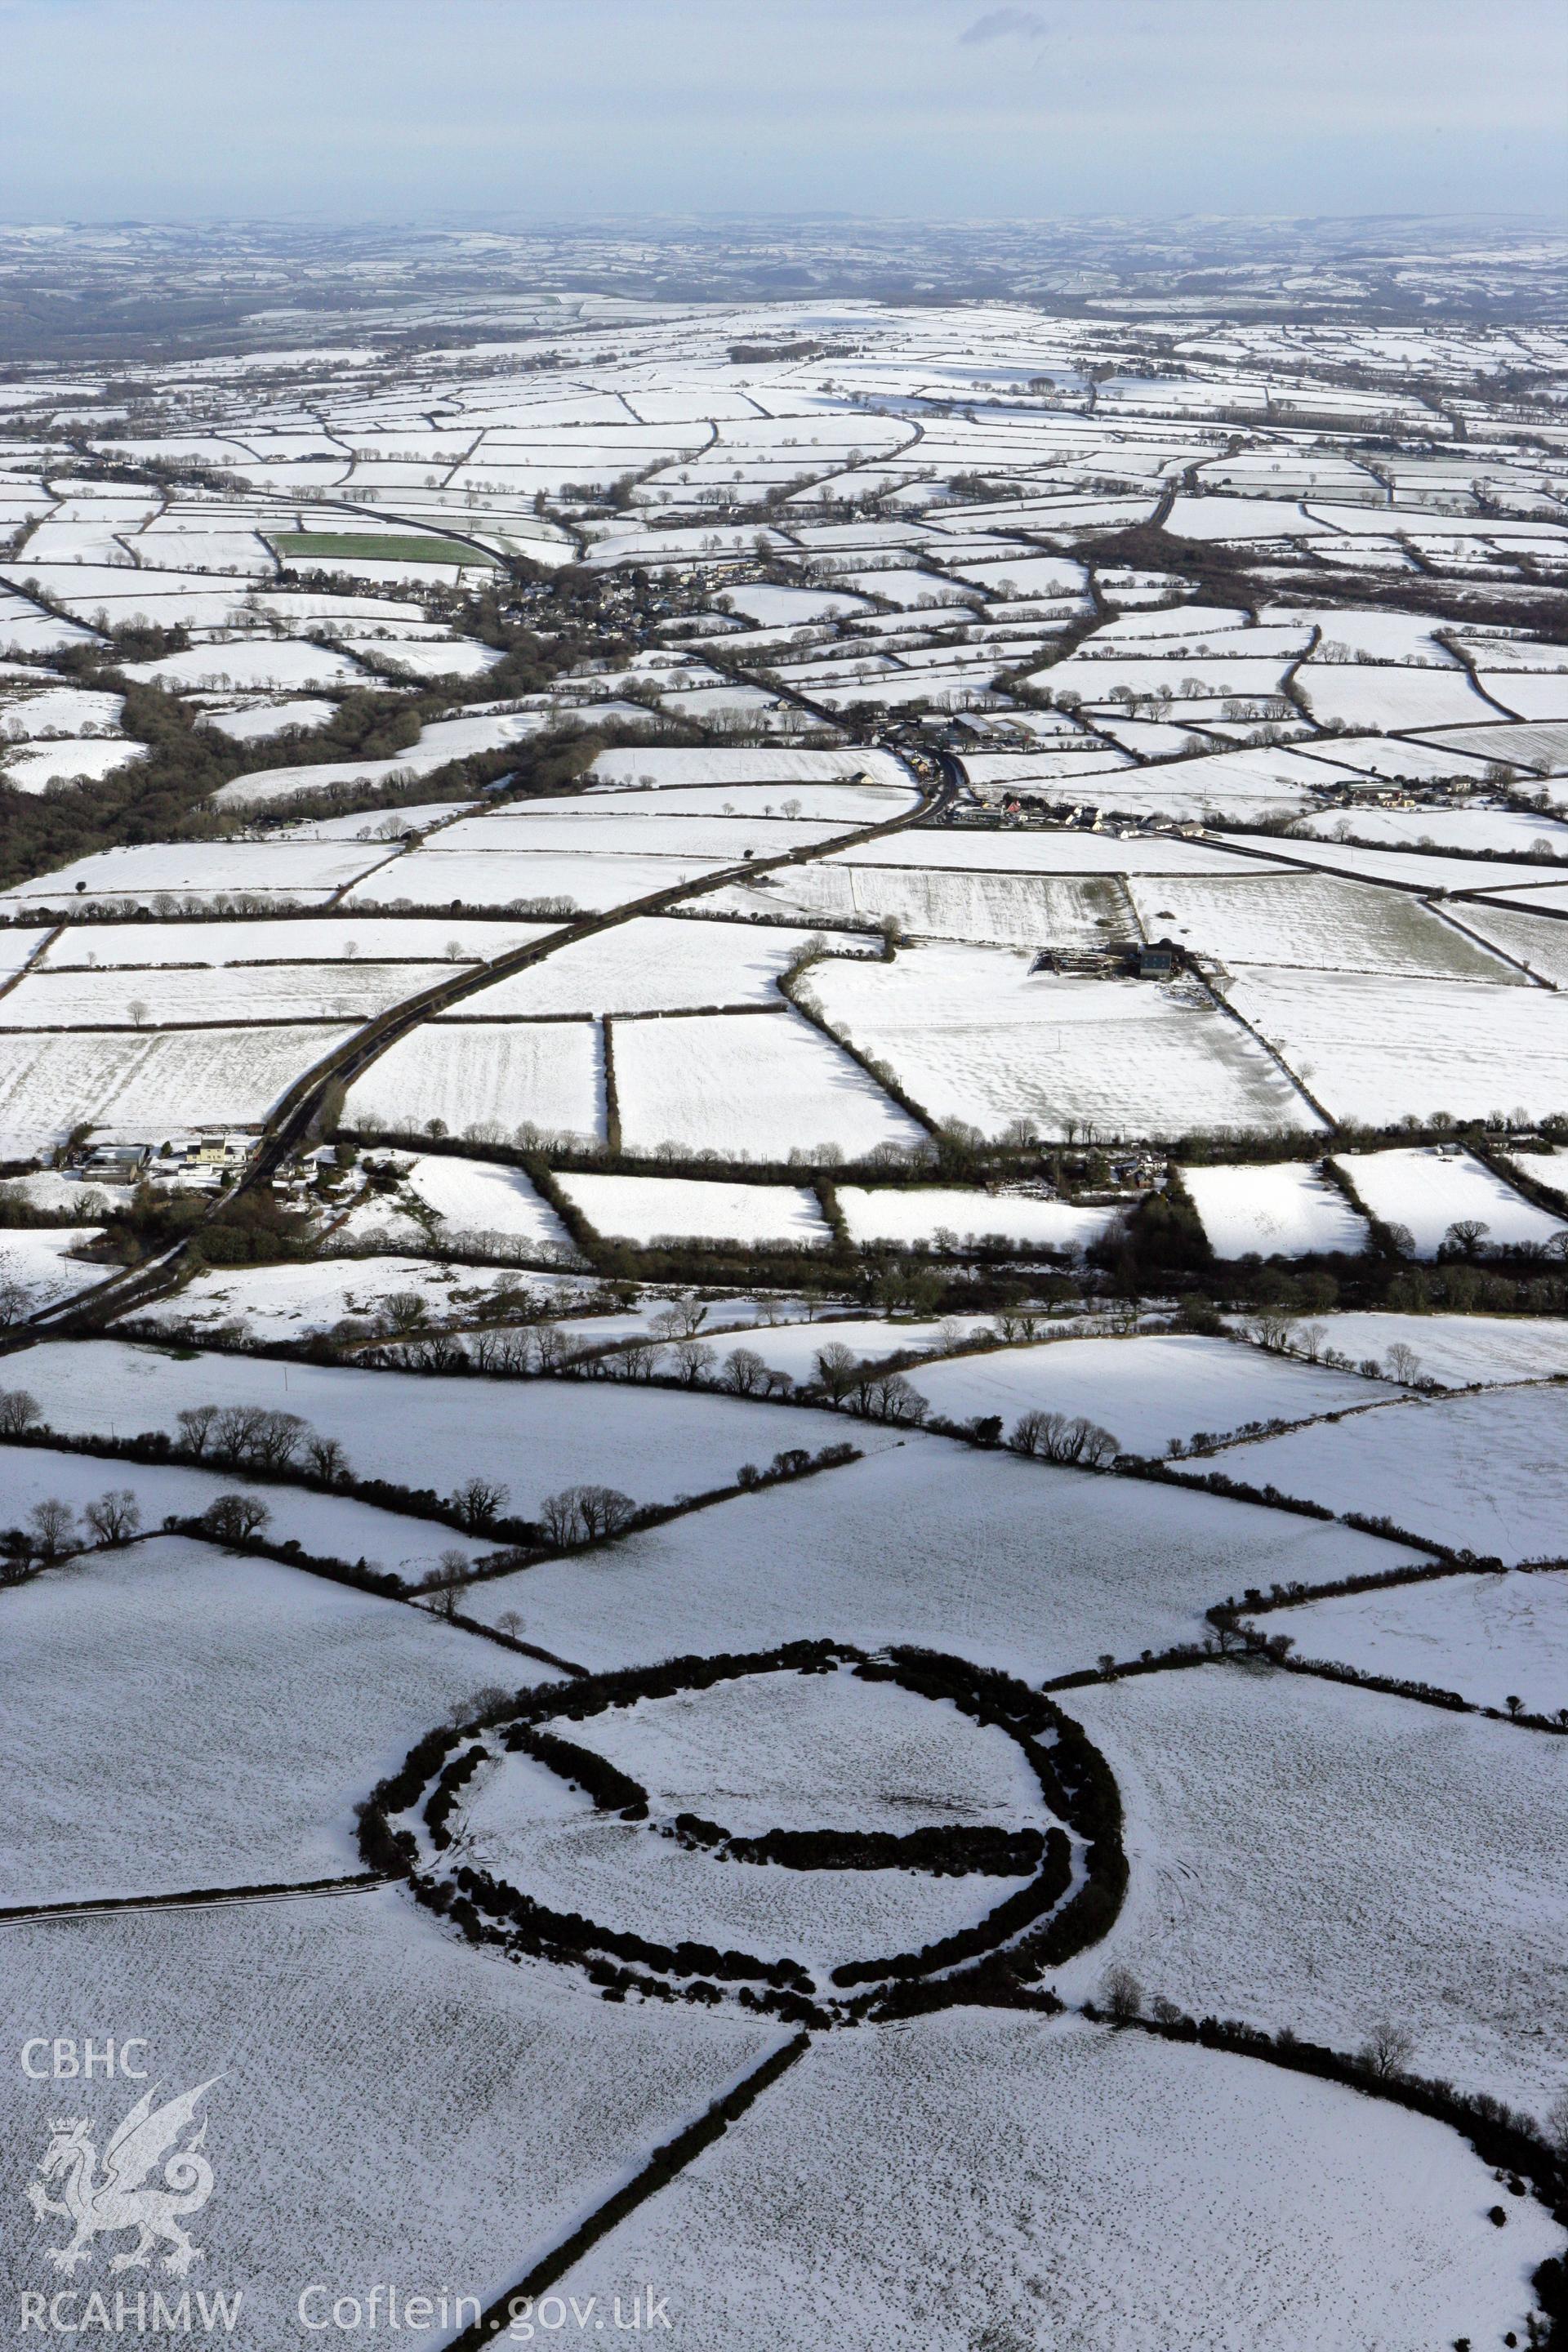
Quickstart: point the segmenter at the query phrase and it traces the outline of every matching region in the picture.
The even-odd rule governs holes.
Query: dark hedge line
[[[1182,1475],[1157,1458],[1125,1454],[1117,1457],[1116,1475],[1202,1491],[1326,1521],[1339,1516],[1327,1507],[1299,1496],[1287,1496],[1271,1484],[1259,1487],[1218,1472]]]
[[[887,1678],[935,1699],[948,1699],[972,1718],[1004,1729],[1024,1748],[1050,1810],[1085,1838],[1085,1883],[1064,1906],[1004,1952],[991,1950],[976,1972],[949,1981],[952,1999],[1005,1997],[1024,1977],[1061,1962],[1104,1933],[1117,1915],[1125,1893],[1127,1872],[1121,1840],[1121,1804],[1114,1776],[1079,1724],[1044,1696],[997,1670],[978,1667],[920,1648],[900,1646],[889,1651],[887,1664],[868,1660],[857,1670],[869,1679]],[[984,1926],[1010,1938],[1055,1903],[1070,1881],[1070,1870],[1048,1902],[1026,1909],[1030,1888],[998,1906]],[[897,1976],[923,1974],[949,1964],[938,1958],[921,1969],[896,1967],[884,1972]],[[1048,1839],[1042,1878],[1051,1877],[1058,1851]],[[834,1982],[847,1982],[843,1969],[834,1971]]]
[[[414,1892],[433,1909],[446,1911],[472,1940],[481,1940],[485,1932],[478,1916],[482,1910],[509,1927],[520,1947],[544,1957],[574,1958],[596,1951],[682,1979],[757,1983],[809,1995],[813,1985],[807,1973],[788,1958],[768,1960],[732,1948],[722,1950],[700,1939],[682,1939],[670,1946],[594,1920],[581,1914],[557,1911],[519,1890],[497,1882],[489,1874],[462,1864],[454,1874],[458,1893],[453,1896],[442,1884],[416,1876]]]
[[[307,1552],[297,1538],[276,1541],[259,1535],[216,1534],[201,1515],[182,1518],[165,1517],[163,1530],[217,1544],[224,1549],[278,1562],[387,1599],[404,1599],[408,1589],[403,1579],[392,1571],[373,1569],[363,1556],[353,1564],[335,1557]]]
[[[1030,1925],[1058,1902],[1071,1882],[1071,1843],[1063,1830],[1054,1825],[1045,1838],[1041,1865],[1031,1883],[997,1905],[978,1922],[919,1948],[867,1961],[846,1963],[832,1969],[831,1982],[845,1989],[862,1984],[929,1976],[990,1952]]]
[[[447,1825],[458,1802],[462,1789],[485,1759],[487,1751],[482,1742],[476,1742],[445,1767],[424,1809],[423,1816],[435,1845],[444,1849],[450,1842]]]
[[[450,2345],[450,2352],[477,2352],[510,2329],[521,2306],[539,2298],[563,2277],[585,2252],[649,2197],[667,2185],[749,2108],[756,2098],[805,2054],[810,2035],[800,2032],[709,2107],[701,2117],[654,2150],[638,2172],[598,2208]]]
[[[0,1906],[0,1921],[68,1915],[178,1906],[213,1901],[321,1893],[353,1887],[367,1887],[384,1883],[385,1873],[369,1868],[364,1872],[300,1882],[261,1882],[121,1896],[87,1898],[71,1902]]]
[[[1026,1875],[1038,1869],[1047,1839],[1036,1829],[1010,1832],[989,1824],[927,1826],[901,1834],[890,1832],[773,1829],[756,1836],[739,1837],[696,1814],[684,1811],[674,1817],[673,1832],[680,1843],[711,1853],[716,1858],[752,1864],[776,1864],[800,1870],[917,1869],[932,1875]]]
[[[527,1753],[558,1776],[584,1790],[597,1810],[619,1813],[625,1819],[646,1819],[648,1811],[647,1790],[605,1758],[542,1729],[520,1727],[508,1735],[504,1743],[509,1751]]]

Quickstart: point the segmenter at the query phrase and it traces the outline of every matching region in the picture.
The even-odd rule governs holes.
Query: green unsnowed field
[[[468,543],[437,536],[413,533],[396,534],[293,532],[274,534],[271,541],[280,560],[320,558],[330,559],[366,558],[381,562],[426,562],[472,565],[495,560]]]

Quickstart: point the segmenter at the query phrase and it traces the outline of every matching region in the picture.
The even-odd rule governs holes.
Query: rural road
[[[216,1201],[204,1223],[240,1195],[269,1183],[285,1159],[309,1139],[333,1088],[349,1085],[393,1045],[426,1022],[564,948],[642,917],[657,915],[713,891],[867,843],[937,817],[951,804],[963,781],[955,760],[938,754],[938,782],[921,787],[915,807],[899,815],[767,858],[745,861],[582,918],[478,967],[467,967],[372,1019],[287,1089],[265,1124],[259,1146],[234,1190]],[[144,1292],[171,1286],[195,1235],[186,1237],[152,1265],[125,1269],[5,1332],[0,1353],[14,1352],[45,1339],[92,1330],[135,1305]]]

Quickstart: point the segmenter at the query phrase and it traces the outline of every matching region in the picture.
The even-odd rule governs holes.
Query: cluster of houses
[[[216,1192],[245,1167],[258,1140],[253,1134],[197,1130],[171,1136],[161,1142],[104,1140],[89,1143],[67,1161],[69,1172],[92,1184],[132,1187],[145,1181],[162,1189]]]

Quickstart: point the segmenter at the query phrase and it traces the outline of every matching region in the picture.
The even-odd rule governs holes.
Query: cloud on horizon
[[[1047,37],[1047,27],[1044,19],[1036,12],[1014,6],[1005,6],[987,13],[971,23],[959,37],[961,46],[976,46],[1010,38],[1038,42]]]

